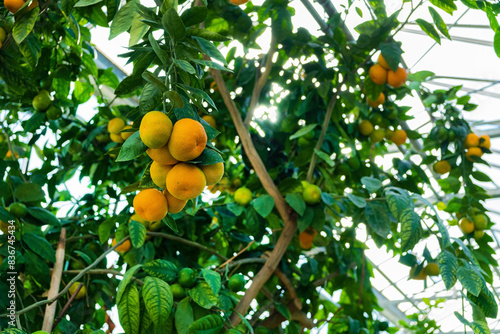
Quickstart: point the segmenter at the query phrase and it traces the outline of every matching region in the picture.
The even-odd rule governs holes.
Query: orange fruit
[[[162,112],[158,111],[152,111],[145,114],[141,121],[139,129],[140,137],[142,141],[146,146],[150,148],[157,149],[167,144],[171,135],[172,131],[172,123],[170,119],[167,115]]]
[[[373,132],[374,128],[372,124],[369,120],[364,120],[359,123],[358,128],[360,133],[365,136],[368,136]]]
[[[6,154],[5,157],[5,159],[9,159],[12,158],[12,151],[9,149]],[[16,152],[14,152],[14,155],[16,159],[19,159],[20,155]]]
[[[445,160],[441,160],[441,161],[436,162],[433,166],[434,171],[437,173],[442,175],[447,173],[450,172],[451,168],[451,166],[449,162]]]
[[[4,0],[4,5],[7,10],[14,14],[24,5],[26,1],[20,0]],[[38,6],[38,0],[33,0],[31,4],[28,6],[27,10],[30,10]]]
[[[237,204],[241,206],[245,206],[249,204],[252,200],[253,199],[253,195],[251,190],[245,187],[240,187],[235,191],[234,195],[234,199]]]
[[[108,131],[112,134],[117,134],[121,131],[122,131],[125,126],[126,125],[124,120],[120,118],[112,118],[108,123],[107,127]]]
[[[383,140],[385,136],[385,130],[381,128],[377,128],[379,129],[375,129],[370,135],[370,139],[373,143],[377,143]]]
[[[462,217],[459,222],[459,226],[461,230],[464,234],[468,234],[474,231],[475,227],[473,222],[466,217]]]
[[[166,188],[171,195],[180,200],[187,200],[195,198],[202,193],[206,185],[206,177],[201,169],[192,164],[186,163],[178,163],[168,172],[166,180]]]
[[[168,204],[168,212],[172,214],[174,214],[180,212],[185,206],[187,202],[187,200],[182,200],[178,199],[173,196],[166,189],[162,192],[167,200]]]
[[[478,147],[470,147],[466,152],[465,156],[469,161],[473,162],[476,160],[472,157],[480,157],[485,153]]]
[[[124,140],[120,134],[118,133],[110,133],[110,137],[111,141],[115,142],[116,143],[123,143],[124,141]]]
[[[122,137],[123,141],[124,141],[130,137],[134,134],[134,132],[121,132],[120,135]],[[123,129],[123,130],[121,131],[126,130],[132,129],[132,126],[130,125],[126,125]]]
[[[312,248],[314,238],[317,233],[316,229],[308,228],[299,234],[299,243],[301,248],[307,250]]]
[[[0,27],[0,46],[1,48],[1,43],[5,42],[6,38],[7,38],[7,34],[6,30],[2,27]]]
[[[213,185],[220,181],[224,174],[224,165],[223,161],[218,163],[210,165],[200,166],[201,169],[205,175],[206,179],[207,186]]]
[[[479,147],[484,148],[489,150],[491,146],[491,144],[490,137],[487,135],[483,135],[479,137]]]
[[[159,163],[155,161],[154,160],[150,166],[150,175],[152,180],[154,184],[160,188],[165,189],[166,187],[166,178],[168,173],[173,167],[173,165],[164,165]]]
[[[387,70],[379,64],[375,64],[370,67],[369,72],[369,76],[374,83],[380,85],[384,85],[387,81],[387,76],[388,78]]]
[[[135,197],[133,201],[133,206],[137,214],[144,219],[151,222],[157,221],[163,219],[166,215],[168,211],[168,204],[166,199],[160,191],[151,188],[140,191]]]
[[[466,148],[475,147],[479,146],[480,138],[474,133],[469,133],[466,137],[465,141],[464,142],[464,147]]]
[[[189,118],[184,118],[179,120],[174,124],[171,136],[168,142],[168,148],[172,156],[179,161],[188,161],[196,158],[204,151],[207,141],[207,135],[201,123]]]
[[[406,70],[404,68],[400,67],[395,72],[391,70],[388,71],[387,79],[387,83],[392,87],[394,88],[398,88],[402,86],[406,81],[408,75]]]
[[[218,89],[217,85],[215,81],[212,81],[210,84],[210,89],[214,90],[215,93],[216,91],[217,93]]]
[[[217,128],[217,124],[215,118],[213,116],[209,115],[205,115],[201,117],[203,118],[202,119],[206,121],[211,127],[215,129]]]
[[[161,164],[167,165],[171,165],[175,164],[179,161],[172,157],[168,148],[168,145],[165,145],[161,147],[156,149],[148,148],[146,152],[151,159]]]
[[[416,265],[410,269],[410,273],[409,275],[411,279],[418,280],[425,280],[427,276],[424,271],[424,269],[423,269],[416,275],[415,273],[417,269],[418,265]]]
[[[391,141],[398,146],[399,146],[405,143],[407,139],[407,135],[405,131],[401,129],[395,131],[394,132],[391,137]]]
[[[439,276],[439,266],[437,263],[431,262],[432,263],[428,263],[423,269],[423,271],[426,275],[431,276]]]
[[[384,68],[384,69],[389,70],[390,70],[390,67],[387,62],[382,55],[383,54],[379,54],[378,59],[378,64]]]
[[[241,5],[245,4],[250,0],[230,0],[230,3],[234,5]]]
[[[115,251],[120,252],[126,252],[131,249],[131,244],[130,239],[128,239],[121,244],[121,245],[116,248],[115,247]],[[113,248],[116,244],[117,243],[116,238],[113,238],[112,242],[112,246]]]
[[[367,99],[366,99],[369,106],[373,108],[377,108],[379,106],[384,104],[385,102],[385,96],[383,92],[382,91],[379,95],[379,97],[374,101],[369,98],[368,96]]]

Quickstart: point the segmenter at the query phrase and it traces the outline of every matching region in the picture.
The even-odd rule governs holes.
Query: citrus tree
[[[457,320],[477,333],[489,333],[487,318],[498,317],[498,297],[494,293],[492,268],[497,266],[489,230],[493,224],[483,204],[489,194],[477,182],[492,182],[488,175],[476,169],[492,146],[488,135],[474,134],[462,114],[477,107],[456,87],[431,92],[424,83],[435,75],[430,72],[407,73],[402,56],[404,47],[397,39],[397,34],[411,18],[436,42],[451,36],[440,14],[453,15],[458,6],[454,1],[433,0],[428,8],[432,22],[413,16],[423,2],[406,2],[395,13],[387,13],[384,2],[350,3],[341,14],[328,2],[321,2],[329,21],[318,20],[322,33],[292,26],[296,8],[286,1],[268,0],[259,5],[222,1],[156,1],[153,8],[136,1],[96,0],[29,2],[5,0],[0,31],[0,74],[2,81],[1,192],[0,279],[0,327],[6,333],[32,333],[40,330],[57,333],[111,333],[116,325],[107,312],[117,306],[119,322],[125,333],[299,333],[326,326],[329,333],[365,333],[396,332],[398,327],[374,316],[380,309],[370,283],[373,272],[360,231],[408,266],[409,279],[428,281],[430,276],[439,276],[447,289],[460,286],[463,301],[472,307],[473,318],[455,312]],[[131,74],[119,79],[113,69],[97,68],[90,30],[92,26],[109,27],[109,39],[126,32],[130,33],[129,50],[122,55],[134,66]],[[413,112],[401,101],[409,95],[418,97],[434,123],[430,132],[412,129],[407,125]],[[405,328],[428,334],[439,329],[439,324],[418,314],[410,316]],[[462,0],[462,5],[485,12],[493,31],[497,31],[497,6],[488,2]],[[342,20],[348,15],[362,16],[355,39]],[[434,256],[427,250],[417,254],[415,247],[437,239],[440,249]],[[448,232],[456,224],[463,231],[461,238],[451,238]],[[77,184],[89,187],[85,195],[78,195]],[[99,105],[89,112],[86,102],[91,99]],[[338,302],[323,296],[340,292]],[[394,158],[381,164],[390,152]],[[110,252],[119,254],[115,263]]]

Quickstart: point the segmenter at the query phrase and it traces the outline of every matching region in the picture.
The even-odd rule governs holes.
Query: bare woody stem
[[[273,56],[276,50],[276,40],[275,35],[271,33],[272,35],[269,49],[267,54],[267,58],[265,64],[265,69],[263,73],[256,73],[261,76],[259,76],[255,83],[250,103],[246,117],[244,123],[246,127],[248,127],[252,119],[263,88],[268,80],[272,67],[272,62]],[[256,70],[259,72],[261,68],[260,67]]]
[[[81,282],[80,282],[77,288],[73,293],[68,301],[59,314],[53,325],[51,327],[50,333],[51,332],[55,329],[58,324],[62,319],[63,316],[66,312],[69,307],[80,291],[84,286],[85,285]],[[55,305],[55,304],[56,303],[52,304]]]
[[[40,301],[20,310],[16,312],[16,315],[20,315],[40,306],[43,305],[52,303],[62,296],[68,291],[72,284],[76,282],[84,275],[93,268],[101,261],[111,252],[113,251],[131,237],[127,236],[121,240],[114,246],[110,248],[106,251],[100,256],[90,265],[86,268],[80,271],[80,273],[75,276],[66,286],[62,291],[52,298],[45,300]],[[7,317],[9,314],[1,314],[0,318]]]
[[[61,280],[64,263],[65,252],[66,238],[66,229],[62,227],[59,239],[58,246],[56,252],[56,260],[52,274],[50,287],[47,299],[50,300],[54,298],[58,293]],[[57,303],[52,303],[46,307],[42,328],[43,331],[50,332],[52,331],[56,309]]]
[[[252,281],[252,284],[235,308],[230,320],[233,325],[239,324],[242,320],[237,314],[246,314],[250,304],[264,284],[274,272],[282,258],[297,229],[297,217],[289,207],[271,178],[262,160],[258,154],[252,141],[248,130],[244,123],[238,110],[230,95],[225,83],[219,70],[210,69],[212,76],[215,80],[225,104],[228,109],[234,123],[244,149],[256,173],[264,188],[273,198],[277,209],[284,222],[284,226],[283,231],[276,244],[267,261]],[[211,58],[203,56],[208,60]]]

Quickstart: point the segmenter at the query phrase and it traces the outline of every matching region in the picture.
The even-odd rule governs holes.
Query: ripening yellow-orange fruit
[[[466,149],[471,147],[475,147],[479,146],[480,138],[474,133],[469,133],[466,137],[464,141],[464,146]]]
[[[116,143],[123,143],[124,141],[124,140],[120,134],[118,133],[110,133],[110,137],[111,141],[115,142]]]
[[[202,119],[206,121],[212,128],[217,129],[217,123],[215,119],[212,115],[205,115],[201,117],[203,118]]]
[[[372,123],[368,120],[363,120],[358,124],[358,128],[360,133],[365,136],[368,136],[373,132],[374,128]]]
[[[429,263],[423,268],[424,273],[429,276],[439,276],[440,271],[439,270],[439,266],[437,263],[433,262]]]
[[[206,186],[206,178],[202,170],[194,165],[187,163],[178,163],[168,172],[166,180],[166,188],[171,195],[180,200],[187,200],[195,198],[201,194]]]
[[[406,81],[408,75],[406,70],[404,68],[400,67],[395,72],[391,70],[388,71],[387,79],[387,83],[392,87],[394,88],[398,88],[402,86]]]
[[[384,68],[384,69],[389,70],[390,70],[390,67],[385,59],[382,55],[383,54],[379,54],[378,59],[378,64]]]
[[[474,222],[470,220],[466,217],[462,217],[459,222],[459,226],[461,230],[464,234],[468,234],[473,232],[475,228]]]
[[[220,162],[215,164],[210,165],[200,166],[201,169],[205,175],[206,179],[206,182],[207,186],[213,185],[220,181],[224,174],[224,162]]]
[[[437,173],[442,175],[447,173],[451,171],[451,166],[449,162],[445,160],[441,160],[441,161],[436,162],[433,166],[434,171]]]
[[[115,249],[116,252],[127,252],[131,247],[131,243],[129,238],[128,240],[126,240],[120,245],[116,248]],[[113,238],[112,243],[112,247],[114,247],[115,246],[117,242],[115,238]]]
[[[387,82],[388,74],[386,69],[380,65],[379,64],[375,64],[370,67],[369,72],[369,76],[374,83],[379,85],[383,85]]]
[[[484,148],[489,150],[491,148],[491,144],[490,137],[487,135],[483,135],[479,137],[479,147]]]
[[[398,146],[399,146],[405,143],[407,139],[407,135],[405,131],[401,129],[394,131],[391,137],[391,141]]]
[[[476,157],[480,158],[484,153],[479,147],[471,147],[466,151],[465,155],[468,160],[472,162],[474,162]]]
[[[124,141],[130,137],[134,134],[134,132],[121,132],[120,135],[122,137],[123,141]],[[124,130],[128,130],[132,129],[132,126],[130,125],[126,125],[123,129],[122,131]]]
[[[168,145],[165,145],[157,149],[148,148],[146,152],[151,159],[161,164],[167,165],[171,165],[175,164],[179,161],[173,157],[170,152],[168,148]]]
[[[152,111],[145,114],[141,121],[139,128],[139,132],[141,140],[146,146],[150,148],[157,149],[167,144],[171,135],[172,131],[172,123],[169,117],[165,114],[159,111]]]
[[[146,220],[152,222],[157,221],[163,219],[166,215],[168,211],[168,204],[166,199],[164,195],[159,191],[155,189],[146,189],[139,192],[135,197],[133,201],[133,205],[136,213],[141,217]]]
[[[121,131],[122,131],[125,126],[126,125],[124,120],[120,118],[112,118],[108,123],[107,127],[108,131],[112,134],[117,134]]]
[[[373,108],[377,108],[379,106],[384,104],[385,102],[385,96],[383,92],[382,91],[379,95],[379,96],[375,101],[371,100],[368,96],[367,99],[366,99],[369,106]]]
[[[179,161],[188,161],[197,158],[203,151],[207,143],[207,135],[201,123],[189,118],[184,118],[179,120],[174,124],[171,136],[168,142],[168,148],[172,156]]]
[[[26,1],[20,0],[4,0],[4,5],[7,10],[14,14],[18,12],[20,8],[24,5]],[[38,0],[33,0],[31,4],[24,11],[33,9],[34,8],[39,5],[38,4]]]
[[[230,3],[234,5],[239,5],[237,6],[245,4],[250,0],[230,0]]]
[[[167,200],[168,204],[168,212],[172,214],[175,214],[180,212],[185,206],[187,202],[187,200],[182,200],[178,199],[173,196],[165,189],[163,193]]]
[[[165,189],[166,187],[166,178],[168,173],[173,167],[173,165],[164,165],[159,163],[155,161],[153,161],[150,166],[150,175],[152,180],[154,184],[160,188]]]
[[[410,279],[419,280],[425,280],[427,276],[422,268],[418,274],[416,274],[416,271],[418,267],[418,265],[416,265],[410,269],[410,274],[409,272]]]

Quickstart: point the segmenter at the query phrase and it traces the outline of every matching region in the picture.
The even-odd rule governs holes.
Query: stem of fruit
[[[271,72],[273,56],[276,50],[276,39],[274,35],[271,30],[271,38],[270,47],[267,54],[267,58],[265,64],[265,69],[263,73],[259,76],[255,83],[250,103],[244,123],[247,128],[252,120],[258,102],[261,94],[261,92],[267,81]],[[257,70],[258,71],[262,70],[260,66]]]
[[[68,283],[64,289],[52,298],[35,303],[31,305],[16,312],[16,315],[20,315],[30,311],[31,310],[40,306],[43,305],[52,303],[62,296],[68,291],[72,284],[76,282],[91,269],[95,267],[98,263],[104,259],[109,253],[113,251],[127,240],[131,238],[128,236],[117,242],[115,246],[111,247],[100,256],[90,265],[84,269]],[[0,318],[4,318],[8,316],[8,314],[1,314]]]
[[[59,239],[58,246],[56,252],[56,260],[52,274],[50,287],[47,299],[49,300],[55,297],[58,293],[61,280],[63,266],[64,266],[65,249],[66,241],[66,229],[62,227]],[[42,330],[50,333],[52,330],[56,309],[57,303],[52,303],[46,307],[42,328]]]
[[[215,80],[225,104],[229,111],[243,146],[254,169],[265,190],[273,197],[277,209],[284,222],[284,226],[283,231],[276,244],[267,261],[254,278],[251,285],[235,308],[235,312],[231,316],[230,320],[233,326],[237,325],[241,322],[241,318],[237,314],[246,314],[251,302],[257,295],[259,291],[272,274],[277,267],[296,232],[297,228],[297,218],[293,211],[287,204],[271,178],[262,160],[256,150],[249,133],[248,129],[244,124],[238,109],[231,98],[228,90],[220,72],[214,69],[210,69],[212,76]],[[210,57],[204,56],[205,60],[210,60]]]

